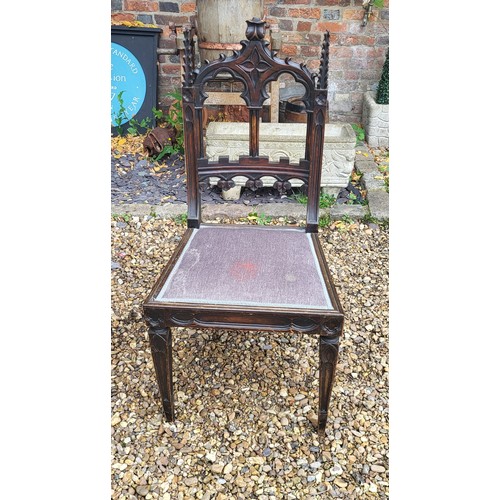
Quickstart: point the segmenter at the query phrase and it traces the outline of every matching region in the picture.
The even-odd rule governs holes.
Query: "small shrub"
[[[389,48],[386,54],[386,58],[384,64],[381,77],[379,82],[376,99],[377,104],[389,104]]]
[[[362,126],[355,123],[351,124],[351,125],[356,135],[357,143],[357,144],[362,143],[364,142],[365,138],[365,134],[364,130]]]

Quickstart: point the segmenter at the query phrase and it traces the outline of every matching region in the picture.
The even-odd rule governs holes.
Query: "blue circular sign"
[[[116,43],[111,43],[111,120],[112,126],[122,125],[127,122],[135,116],[142,106],[146,95],[146,80],[144,72],[141,65],[135,56],[126,48]]]

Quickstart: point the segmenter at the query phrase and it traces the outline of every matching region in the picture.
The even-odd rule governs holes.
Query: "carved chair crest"
[[[220,188],[227,189],[234,186],[233,177],[244,176],[248,179],[246,186],[255,190],[262,186],[261,176],[270,176],[276,178],[274,187],[283,192],[291,188],[290,179],[301,179],[307,186],[308,201],[306,219],[306,232],[316,232],[318,227],[320,183],[327,99],[327,85],[329,42],[329,33],[325,32],[318,73],[311,73],[306,65],[293,62],[288,57],[284,60],[277,57],[276,52],[269,49],[269,43],[265,39],[265,21],[254,18],[247,21],[246,40],[241,40],[242,49],[227,57],[223,54],[215,61],[207,62],[199,68],[195,68],[195,47],[192,30],[186,29],[184,33],[184,52],[183,57],[184,79],[182,88],[185,150],[188,196],[188,227],[199,227],[201,220],[201,201],[198,184],[212,177],[218,177]],[[266,88],[267,84],[278,79],[284,73],[290,74],[295,80],[303,85],[305,92],[302,98],[307,114],[307,128],[304,158],[294,165],[285,157],[277,162],[271,162],[268,157],[259,155],[259,121],[264,101],[269,98]],[[204,91],[205,84],[222,72],[230,74],[233,79],[244,84],[241,95],[249,110],[249,153],[239,157],[239,161],[229,161],[228,157],[221,156],[217,161],[208,161],[204,153],[202,115],[203,102],[209,97]]]

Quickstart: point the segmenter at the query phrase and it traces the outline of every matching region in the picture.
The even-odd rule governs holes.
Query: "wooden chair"
[[[329,33],[325,33],[318,74],[312,74],[305,65],[277,58],[264,40],[265,22],[255,18],[247,22],[246,39],[242,41],[242,49],[229,57],[222,56],[198,69],[194,69],[194,44],[189,29],[184,34],[184,78],[182,91],[188,202],[188,228],[178,246],[143,305],[145,318],[149,326],[149,338],[164,411],[168,421],[174,421],[174,402],[171,328],[177,326],[291,332],[319,335],[319,397],[318,432],[324,435],[344,316],[318,237],[319,198],[327,98],[327,77]],[[224,189],[232,188],[234,176],[246,176],[246,186],[255,189],[262,185],[261,176],[276,177],[275,187],[280,190],[290,189],[290,179],[301,179],[307,186],[308,197],[305,229],[299,228],[202,224],[199,182],[218,177],[218,185]],[[268,83],[274,81],[283,73],[289,73],[305,87],[304,101],[308,116],[304,158],[297,164],[290,163],[288,157],[274,163],[259,154],[259,118],[263,103],[268,96],[265,90]],[[202,107],[207,95],[203,92],[204,84],[223,70],[245,85],[241,95],[249,109],[249,154],[230,162],[228,157],[219,157],[218,161],[210,162],[204,156],[202,120]]]

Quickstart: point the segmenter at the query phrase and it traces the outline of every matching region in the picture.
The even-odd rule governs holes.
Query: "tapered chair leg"
[[[338,356],[339,342],[339,335],[331,336],[327,336],[321,335],[319,339],[319,400],[318,423],[318,432],[320,436],[324,436],[327,422],[328,410],[333,384]]]
[[[163,408],[167,421],[174,421],[174,415],[173,386],[172,363],[172,337],[170,328],[157,328],[151,327],[149,330],[149,338],[152,354],[155,370],[161,396]]]

